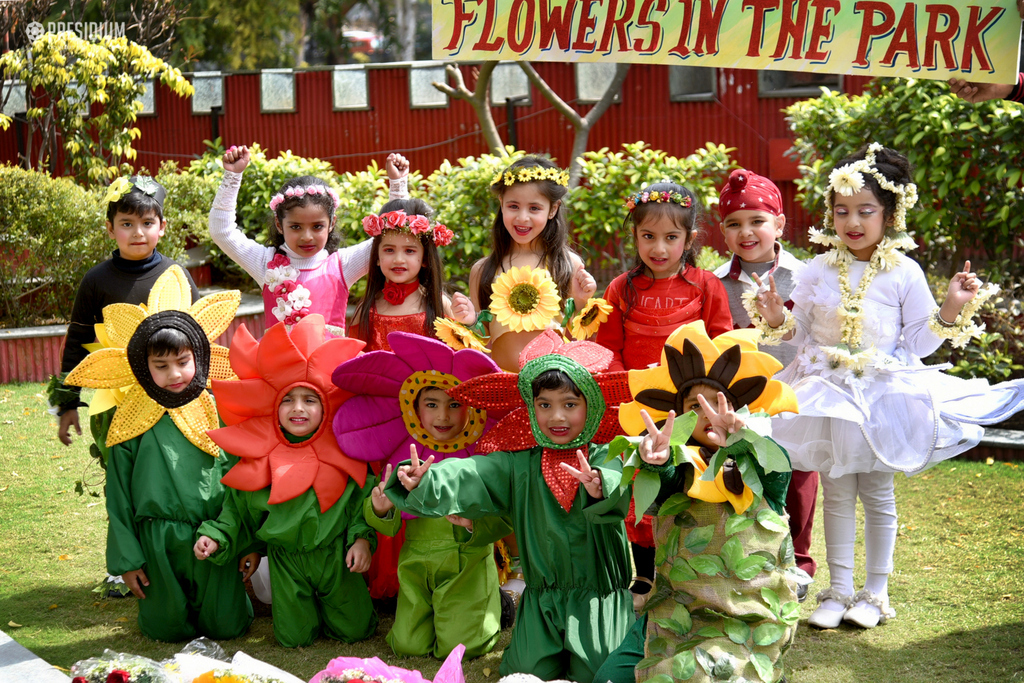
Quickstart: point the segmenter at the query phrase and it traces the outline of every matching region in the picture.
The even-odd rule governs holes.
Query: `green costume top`
[[[109,526],[107,542],[107,567],[110,574],[117,575],[142,568],[146,561],[139,539],[138,523],[148,518],[177,521],[196,526],[217,517],[225,499],[225,488],[219,480],[238,460],[229,456],[212,457],[191,443],[176,426],[169,415],[165,414],[154,426],[142,434],[113,447],[107,475],[106,491]]]
[[[580,485],[571,512],[566,512],[552,494],[541,473],[541,448],[509,453],[500,452],[458,460],[446,460],[430,467],[414,492],[408,492],[397,483],[394,473],[385,493],[402,510],[424,517],[457,514],[474,520],[496,515],[509,517],[517,536],[525,581],[528,587],[542,589],[585,590],[604,595],[627,586],[630,581],[628,551],[622,522],[628,509],[628,497],[618,493],[622,461],[604,462],[608,446],[591,444],[589,459],[591,467],[600,470],[605,498],[599,501],[591,498]],[[550,552],[553,547],[559,548],[561,552]]]
[[[268,503],[271,491],[269,487],[252,492],[229,488],[219,517],[200,526],[197,536],[206,535],[218,543],[220,548],[210,559],[217,563],[225,563],[242,551],[258,550],[268,545],[276,546],[286,551],[304,553],[328,547],[341,538],[346,549],[361,537],[369,541],[371,552],[376,548],[376,534],[363,520],[363,502],[370,492],[375,480],[368,478],[363,488],[351,479],[340,498],[326,512],[321,512],[315,491],[311,488],[296,497],[281,503],[273,504]]]

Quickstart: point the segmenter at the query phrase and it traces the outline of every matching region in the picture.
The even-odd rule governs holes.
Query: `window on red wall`
[[[716,76],[717,72],[715,68],[690,66],[670,66],[668,70],[669,78],[670,101],[675,102],[700,101],[713,101],[716,96]]]
[[[812,97],[820,94],[820,88],[825,87],[831,90],[842,91],[842,76],[833,74],[783,71],[770,71],[759,71],[758,75],[759,91],[759,97]]]

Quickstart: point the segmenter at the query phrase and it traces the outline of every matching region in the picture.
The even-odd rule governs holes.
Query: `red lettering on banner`
[[[576,34],[576,39],[571,46],[573,50],[588,52],[593,52],[596,46],[596,41],[592,40],[587,40],[587,34],[595,28],[597,19],[591,15],[592,6],[596,4],[600,5],[604,0],[579,0],[582,3],[581,16]]]
[[[633,50],[639,53],[656,53],[660,48],[662,40],[662,30],[660,22],[651,20],[650,13],[654,4],[657,3],[654,9],[659,12],[664,13],[667,11],[668,0],[644,0],[639,13],[636,27],[641,28],[651,27],[651,37],[649,43],[645,47],[641,38],[634,41]]]
[[[961,61],[961,69],[968,72],[972,71],[974,54],[978,55],[978,71],[992,71],[993,67],[990,62],[984,44],[983,35],[999,18],[1005,10],[1000,7],[992,8],[986,16],[979,20],[981,7],[971,4],[965,39],[963,55]]]
[[[806,59],[818,62],[827,62],[830,56],[830,51],[821,51],[822,42],[831,42],[833,35],[833,26],[830,20],[829,11],[834,16],[840,11],[840,0],[810,0],[815,9],[810,39],[807,52],[805,54]]]
[[[749,8],[754,8],[753,24],[748,44],[747,57],[759,57],[764,37],[764,22],[767,12],[779,9],[780,0],[744,0],[742,7],[742,12]]]
[[[918,69],[920,65],[917,43],[917,37],[916,28],[917,24],[916,5],[912,3],[906,3],[893,38],[882,61],[882,66],[894,67],[897,53],[905,53],[908,58],[909,68]]]
[[[892,29],[895,22],[895,15],[890,5],[884,2],[857,1],[854,6],[854,13],[864,12],[864,14],[859,42],[855,59],[853,65],[864,67],[869,65],[867,57],[873,39],[887,35]],[[882,22],[874,24],[874,15],[879,12],[882,16]]]
[[[687,57],[691,51],[686,44],[688,38],[691,30],[693,17],[693,4],[694,0],[678,0],[684,6],[683,13],[683,18],[678,41],[676,45],[669,52],[683,58]]]
[[[722,18],[729,0],[720,0],[717,4],[712,0],[702,0],[699,18],[697,38],[694,51],[700,55],[718,54],[718,38],[721,27]]]
[[[783,10],[776,50],[772,55],[772,59],[779,59],[784,58],[788,42],[792,39],[792,50],[790,57],[794,59],[802,59],[801,55],[808,16],[808,0],[785,0]],[[794,5],[796,5],[796,17],[794,20],[793,13]]]
[[[474,46],[472,50],[483,51],[498,51],[504,43],[504,38],[498,37],[491,39],[491,35],[494,27],[496,10],[496,0],[481,0],[485,6],[484,25],[480,38]]]
[[[609,0],[606,23],[598,51],[607,54],[611,52],[610,46],[613,32],[615,34],[620,50],[629,52],[630,46],[627,25],[631,23],[635,7],[635,0]],[[625,8],[621,17],[617,17],[618,11],[618,6],[621,1],[625,1]]]
[[[540,0],[540,11],[539,24],[540,40],[539,49],[544,50],[550,49],[553,35],[557,41],[559,50],[567,51],[570,49],[572,18],[577,0],[567,0],[566,7],[549,6],[550,0]]]
[[[937,59],[936,46],[941,50],[945,69],[954,71],[957,67],[957,61],[953,46],[953,41],[959,33],[960,18],[959,13],[955,7],[945,4],[925,5],[925,10],[929,16],[925,42],[924,67],[930,69],[936,68]],[[937,26],[940,15],[946,17],[947,24],[945,29],[940,31]]]
[[[529,50],[534,40],[535,22],[535,0],[513,0],[508,17],[508,26],[506,34],[509,47],[518,54],[522,54]],[[523,22],[519,21],[524,4],[526,8],[526,16]],[[518,29],[522,25],[523,35],[521,41],[518,36]]]
[[[458,52],[461,48],[464,32],[464,28],[475,23],[477,13],[473,12],[464,11],[464,0],[453,0],[454,14],[454,25],[451,40],[444,50]]]

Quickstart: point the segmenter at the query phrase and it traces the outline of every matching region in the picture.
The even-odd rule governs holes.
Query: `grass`
[[[900,528],[890,592],[898,618],[869,632],[844,626],[834,631],[816,631],[803,624],[786,659],[790,683],[920,682],[940,680],[951,683],[1024,681],[1024,470],[1015,463],[984,464],[953,460],[914,478],[896,478]],[[178,651],[182,645],[148,641],[137,631],[135,599],[111,600],[90,592],[104,573],[105,499],[75,494],[74,487],[85,471],[94,479],[99,470],[89,469],[86,437],[69,448],[59,444],[38,383],[0,386],[0,629],[46,660],[64,669],[107,648],[161,659]],[[222,643],[229,654],[239,649],[307,679],[339,655],[374,656],[433,675],[441,663],[427,658],[396,659],[383,640],[394,616],[383,615],[376,637],[352,646],[321,639],[309,648],[286,650],[275,643],[269,617],[257,618],[246,637]],[[467,681],[496,681],[501,651],[509,641],[506,631],[495,653],[466,663]],[[813,554],[822,561],[813,590],[828,583],[821,532],[816,535]],[[803,606],[804,619],[814,610],[811,599]],[[858,548],[858,561],[863,564],[863,547]]]

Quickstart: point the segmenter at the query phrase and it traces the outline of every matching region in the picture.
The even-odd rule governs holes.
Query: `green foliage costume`
[[[443,660],[460,643],[466,646],[465,658],[478,657],[492,650],[498,639],[500,628],[500,588],[493,558],[493,542],[511,533],[513,529],[499,517],[489,517],[475,521],[473,533],[446,520],[416,517],[405,521],[405,541],[399,554],[398,573],[400,588],[395,622],[386,639],[393,651],[400,656],[432,656]],[[385,518],[376,517],[368,497],[364,504],[364,518],[370,526],[384,535],[393,536],[401,529],[402,517],[391,509]]]
[[[270,487],[253,492],[230,489],[219,517],[200,526],[196,536],[205,535],[218,542],[221,548],[209,559],[216,564],[229,564],[242,552],[258,551],[266,554],[270,565],[274,634],[284,647],[303,647],[311,644],[322,631],[325,636],[345,642],[355,642],[369,637],[375,630],[377,619],[363,576],[347,570],[346,552],[357,539],[366,539],[373,550],[376,545],[376,534],[363,520],[362,504],[372,487],[371,478],[362,488],[352,479],[339,500],[323,513],[314,491],[310,489],[295,498],[276,504],[269,503]]]
[[[658,683],[727,681],[772,682],[783,678],[781,655],[792,644],[800,611],[795,592],[796,582],[810,579],[794,566],[793,546],[783,509],[791,473],[788,455],[772,441],[748,427],[766,419],[750,416],[745,406],[771,414],[797,408],[790,387],[769,378],[781,365],[771,357],[757,351],[752,331],[740,329],[709,340],[700,324],[683,326],[668,339],[661,367],[630,373],[630,387],[636,401],[622,405],[619,416],[627,433],[640,434],[639,410],[643,407],[659,425],[671,409],[680,412],[693,386],[708,386],[725,394],[731,406],[741,406],[748,426],[729,437],[726,446],[713,451],[688,441],[697,419],[693,412],[676,419],[671,440],[673,457],[659,468],[641,461],[636,451],[641,437],[615,439],[610,448],[613,455],[627,454],[623,477],[635,474],[634,489],[638,509],[646,509],[653,498],[658,510],[654,520],[656,581],[645,611],[645,624],[635,628],[598,674],[596,682],[654,681]]]
[[[116,575],[143,568],[151,585],[142,587],[147,598],[139,600],[139,628],[149,638],[165,641],[189,640],[200,635],[218,639],[232,639],[245,633],[254,616],[237,568],[237,555],[226,556],[222,567],[197,561],[192,551],[196,527],[220,513],[226,490],[219,480],[235,461],[228,457],[213,458],[184,437],[167,414],[151,428],[141,435],[112,447],[105,492],[109,519],[106,557],[108,573]]]

